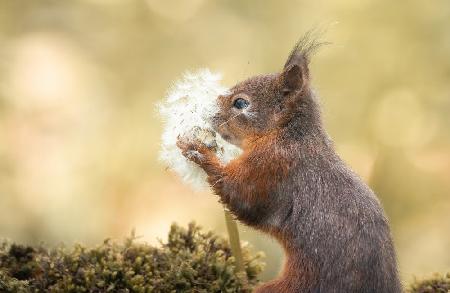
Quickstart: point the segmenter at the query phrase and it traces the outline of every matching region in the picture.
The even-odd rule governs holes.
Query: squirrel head
[[[219,109],[212,119],[213,128],[227,141],[241,147],[245,140],[260,137],[287,125],[300,111],[307,111],[302,105],[311,95],[309,72],[308,67],[311,53],[322,44],[314,41],[310,41],[308,37],[304,37],[296,45],[288,57],[281,72],[277,73],[255,76],[237,84],[231,88],[228,94],[219,96],[217,102]]]

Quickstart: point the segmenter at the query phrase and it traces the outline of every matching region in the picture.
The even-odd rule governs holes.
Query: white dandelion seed
[[[196,164],[186,159],[176,145],[177,139],[180,136],[193,135],[192,129],[198,128],[208,131],[213,131],[211,126],[208,121],[218,110],[218,106],[216,100],[219,95],[227,94],[228,89],[220,84],[221,79],[221,75],[213,73],[207,69],[203,69],[196,72],[186,72],[181,80],[180,80],[173,85],[166,96],[166,100],[159,105],[159,112],[164,121],[164,127],[161,146],[160,158],[169,168],[177,173],[186,182],[197,188],[207,188],[206,176],[205,172]],[[217,145],[217,154],[220,160],[225,164],[232,159],[239,155],[240,149],[222,139],[219,134],[216,134],[215,141]],[[195,137],[204,141],[205,137],[198,136]]]

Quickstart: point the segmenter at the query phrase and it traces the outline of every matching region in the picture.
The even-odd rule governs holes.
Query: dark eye
[[[233,106],[238,109],[243,109],[248,107],[249,106],[249,102],[246,100],[242,98],[239,98],[234,101]]]

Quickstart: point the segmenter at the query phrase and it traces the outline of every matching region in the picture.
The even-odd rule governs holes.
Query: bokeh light
[[[325,32],[321,38],[332,43],[319,51],[311,63],[313,84],[321,98],[326,126],[340,154],[378,194],[390,219],[403,279],[408,282],[413,276],[450,269],[450,114],[450,1],[438,0],[431,3],[415,0],[407,2],[382,0],[302,1],[207,1],[147,0],[125,1],[112,0],[42,1],[8,0],[0,2],[0,167],[0,236],[27,243],[83,242],[87,244],[97,243],[108,237],[122,238],[133,229],[147,241],[157,244],[157,239],[165,237],[172,222],[185,224],[193,219],[206,228],[225,234],[223,210],[216,197],[208,192],[198,193],[186,186],[157,160],[162,127],[155,104],[163,98],[171,84],[186,70],[207,67],[223,73],[225,84],[231,85],[251,75],[279,71],[295,41],[307,30],[314,28]],[[245,226],[240,226],[242,239],[265,251],[267,264],[264,279],[272,278],[279,272],[283,259],[282,250],[275,241]]]

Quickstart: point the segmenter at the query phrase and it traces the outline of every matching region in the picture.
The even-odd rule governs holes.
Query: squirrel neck
[[[310,89],[307,93],[297,98],[298,102],[290,111],[288,118],[285,120],[283,125],[280,125],[280,139],[288,141],[293,141],[302,144],[310,145],[315,148],[322,147],[333,149],[332,142],[325,130],[323,126],[320,107],[318,99]]]

